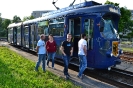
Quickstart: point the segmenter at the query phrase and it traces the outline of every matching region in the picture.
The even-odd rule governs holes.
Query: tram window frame
[[[46,35],[44,36],[48,36],[49,34],[49,28],[48,24],[49,26],[49,21],[48,20],[45,20],[38,22],[38,33],[39,35],[44,34]],[[40,22],[41,26],[39,24]],[[42,24],[41,25],[41,23],[42,23]]]
[[[49,21],[49,34],[52,34],[53,36],[59,36],[61,37],[64,36],[64,17],[61,18],[52,19]],[[54,26],[53,25],[54,25]],[[53,26],[53,27],[52,26]]]
[[[24,34],[29,34],[29,26],[24,26]]]
[[[93,42],[94,28],[94,19],[88,18],[87,17],[84,21],[84,26],[85,34],[87,35],[88,41],[87,39],[88,45],[88,49],[90,49],[88,50],[93,49]],[[85,25],[86,26],[88,27],[86,29]],[[85,21],[87,20],[88,22]],[[90,21],[88,21],[88,20],[89,20]],[[87,24],[88,25],[86,25],[86,24]],[[91,30],[91,31],[90,32],[90,30]]]
[[[85,19],[86,20],[90,20],[90,23],[87,25],[86,25],[84,20],[84,25],[85,33],[86,33],[88,38],[93,38],[93,35],[94,31],[93,33],[94,29],[94,20],[92,19],[87,19],[89,18]],[[86,26],[89,26],[90,28],[87,27],[87,31],[85,27]],[[89,29],[93,31],[88,31]],[[92,23],[92,21],[93,21],[93,22]],[[89,35],[88,36],[88,34],[89,34]]]
[[[21,34],[21,26],[17,26],[16,29],[17,27],[17,34]]]

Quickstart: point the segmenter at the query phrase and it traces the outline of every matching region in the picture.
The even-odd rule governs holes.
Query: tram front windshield
[[[113,23],[111,19],[103,19],[103,23],[101,24],[104,24],[103,31],[102,32],[104,36],[104,38],[109,39],[116,39],[118,37],[117,34],[117,30],[115,28]]]

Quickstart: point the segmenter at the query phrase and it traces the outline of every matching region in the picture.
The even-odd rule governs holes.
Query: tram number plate
[[[113,41],[112,44],[112,52],[114,56],[118,56],[118,41]]]

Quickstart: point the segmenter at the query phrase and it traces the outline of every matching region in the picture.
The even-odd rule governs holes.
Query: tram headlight
[[[105,54],[109,57],[112,57],[113,55],[111,51],[109,52],[108,52]]]
[[[123,50],[120,49],[119,52],[119,54],[123,54]]]
[[[111,52],[110,56],[112,57],[113,55]]]

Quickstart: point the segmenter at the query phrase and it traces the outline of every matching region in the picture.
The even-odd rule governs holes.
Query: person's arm
[[[57,51],[57,46],[55,41],[54,40],[55,52]]]
[[[87,56],[87,44],[86,40],[83,44],[83,49],[86,56]]]
[[[63,42],[60,48],[61,51],[64,56],[66,56],[65,52],[64,51],[64,42]]]
[[[39,41],[37,44],[36,51],[38,55],[39,48],[41,44],[40,43]]]
[[[37,46],[36,49],[37,54],[40,46]]]
[[[46,45],[46,51],[48,51],[49,45],[47,40]]]
[[[70,50],[71,53],[71,57],[73,54],[73,42],[72,44],[71,51]]]

